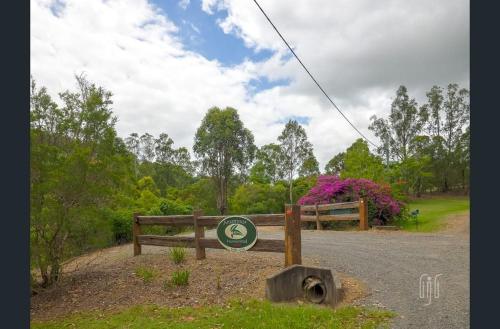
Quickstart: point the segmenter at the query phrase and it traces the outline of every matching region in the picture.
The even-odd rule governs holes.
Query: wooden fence
[[[368,215],[367,202],[366,198],[360,198],[360,201],[351,202],[327,204],[305,205],[301,207],[301,221],[306,222],[316,222],[317,231],[322,229],[321,222],[338,221],[353,221],[351,220],[359,221],[359,228],[362,230],[368,230]],[[332,213],[324,214],[327,211],[335,210],[338,209],[356,209],[359,211],[355,213],[331,214]]]
[[[181,246],[196,249],[196,259],[206,259],[205,248],[224,249],[217,239],[211,238],[205,238],[205,227],[215,227],[225,216],[203,216],[202,211],[194,211],[192,215],[150,216],[143,216],[138,214],[134,214],[133,223],[133,233],[134,255],[141,255],[141,245],[168,246],[168,247]],[[285,214],[273,214],[241,215],[248,218],[257,226],[285,226],[285,236],[284,240],[278,239],[259,239],[249,251],[282,252],[285,254],[285,266],[289,266],[295,264],[301,264],[301,231],[300,229],[301,217],[300,205],[286,205],[285,210]],[[194,226],[194,237],[182,236],[143,235],[141,227],[147,225],[180,226]]]

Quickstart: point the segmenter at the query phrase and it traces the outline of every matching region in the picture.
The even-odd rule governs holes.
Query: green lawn
[[[470,206],[469,197],[439,197],[434,198],[415,200],[409,203],[410,212],[416,209],[419,209],[418,222],[418,232],[429,232],[436,231],[442,228],[445,223],[445,217],[452,215],[466,213],[469,211]],[[409,219],[400,223],[402,229],[409,231],[417,231],[415,220]]]
[[[190,307],[174,308],[151,306],[139,306],[117,313],[109,314],[97,312],[78,315],[56,321],[44,322],[33,322],[30,328],[37,329],[74,328],[85,329],[96,329],[127,328],[131,329],[190,328],[267,328],[271,329],[328,328],[340,328],[344,329],[355,328],[387,328],[390,320],[395,314],[385,310],[354,307],[345,307],[335,310],[329,308],[312,305],[294,305],[274,304],[264,301],[235,302],[227,306],[215,306],[194,308]]]

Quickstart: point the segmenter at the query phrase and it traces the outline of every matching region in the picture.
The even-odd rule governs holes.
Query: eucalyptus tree
[[[331,159],[329,161],[325,166],[325,173],[332,175],[340,176],[341,171],[344,169],[344,164],[345,152],[341,152],[337,154]]]
[[[401,85],[397,91],[396,96],[391,105],[391,110],[388,119],[380,118],[373,116],[370,118],[372,122],[369,127],[370,130],[374,131],[375,135],[380,138],[381,144],[377,151],[386,158],[386,161],[393,159],[404,162],[411,154],[411,144],[413,139],[421,133],[424,122],[424,118],[418,109],[418,105],[414,98],[410,98],[406,87]]]
[[[289,120],[281,134],[278,138],[280,149],[280,156],[279,167],[288,181],[289,185],[289,195],[290,203],[293,203],[293,197],[292,193],[294,176],[303,165],[306,160],[309,159],[313,151],[312,144],[307,139],[307,135],[303,127],[295,120]]]
[[[251,169],[250,177],[252,181],[262,183],[275,183],[279,180],[283,178],[283,174],[279,165],[280,157],[280,146],[273,143],[263,145],[263,146],[256,151],[255,162]]]
[[[433,86],[427,94],[427,103],[422,106],[422,111],[427,119],[426,128],[433,141],[433,157],[434,169],[436,176],[440,178],[441,187],[443,191],[447,191],[450,187],[450,185],[454,171],[460,171],[461,180],[464,181],[463,176],[464,160],[457,151],[464,143],[464,134],[468,140],[467,130],[469,125],[470,119],[469,91],[465,88],[461,88],[456,84],[449,84],[444,95],[443,89],[437,86]]]
[[[142,161],[151,162],[155,161],[155,141],[154,136],[146,132],[142,135],[140,137],[140,142]]]
[[[306,157],[299,169],[298,173],[300,177],[305,177],[316,176],[320,174],[319,165],[319,163],[313,153],[311,148],[309,156]]]
[[[200,161],[202,171],[210,176],[214,182],[217,194],[217,207],[221,215],[227,211],[228,188],[229,180],[236,174],[240,174],[245,171],[248,166],[253,160],[255,153],[254,137],[250,131],[244,127],[243,123],[240,119],[236,109],[229,107],[222,109],[214,107],[209,109],[195,135],[195,139],[193,147],[193,151]]]
[[[175,155],[175,151],[173,147],[174,141],[165,133],[161,133],[158,138],[154,140],[154,152],[156,161],[160,163],[168,163],[173,161]]]

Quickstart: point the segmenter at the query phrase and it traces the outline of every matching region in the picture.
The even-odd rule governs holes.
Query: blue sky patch
[[[307,116],[288,116],[286,117],[281,119],[274,122],[276,124],[284,124],[288,123],[289,120],[296,120],[299,124],[304,125],[308,125],[311,119],[311,117]]]
[[[290,79],[281,79],[273,81],[271,81],[266,77],[261,77],[259,78],[250,80],[248,84],[248,89],[249,93],[253,95],[263,90],[269,89],[273,88],[277,86],[286,86],[290,85]]]
[[[210,60],[216,60],[225,66],[231,66],[240,64],[246,59],[253,61],[261,61],[270,58],[274,52],[267,50],[261,50],[257,52],[253,49],[246,47],[243,40],[232,34],[225,34],[222,29],[218,26],[217,21],[226,18],[228,14],[226,10],[216,11],[210,15],[202,10],[200,1],[192,1],[185,9],[180,6],[178,1],[170,1],[154,0],[153,3],[162,10],[165,14],[179,29],[178,35],[186,49],[200,54]]]

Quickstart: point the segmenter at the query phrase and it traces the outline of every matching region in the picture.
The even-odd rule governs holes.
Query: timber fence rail
[[[196,259],[206,259],[205,248],[220,249],[224,249],[217,239],[211,238],[205,238],[205,227],[216,227],[221,220],[227,216],[204,216],[201,211],[195,211],[190,215],[150,216],[145,216],[138,214],[134,214],[133,221],[133,234],[134,256],[141,254],[142,250],[141,245],[196,248]],[[262,214],[240,215],[248,218],[253,222],[255,226],[285,226],[285,239],[262,239],[258,238],[255,244],[249,251],[279,252],[285,253],[285,266],[289,266],[295,264],[301,264],[301,234],[300,230],[301,216],[299,205],[286,205],[284,214]],[[142,234],[142,227],[147,225],[179,226],[194,226],[194,237],[184,236],[176,236],[146,235]]]
[[[322,229],[321,222],[340,221],[359,221],[359,230],[368,230],[368,210],[367,208],[368,204],[366,198],[362,197],[359,201],[327,204],[305,205],[301,206],[301,221],[306,222],[316,222],[317,231]],[[359,210],[356,212],[339,214],[323,213],[326,212],[337,209],[347,209]]]

